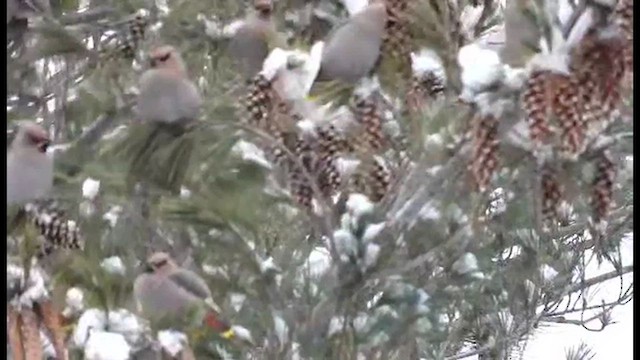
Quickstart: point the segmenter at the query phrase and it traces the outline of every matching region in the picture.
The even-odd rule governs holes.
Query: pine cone
[[[382,200],[387,193],[391,184],[392,177],[392,173],[381,158],[377,157],[373,157],[362,164],[360,169],[352,178],[352,191],[362,193],[368,196],[371,201],[376,202]]]
[[[325,197],[329,196],[339,189],[341,182],[340,173],[336,165],[337,158],[342,149],[345,147],[344,140],[333,125],[317,129],[318,136],[317,143],[319,162],[319,186]]]
[[[383,149],[387,145],[387,140],[383,128],[383,122],[382,115],[379,110],[376,102],[370,99],[355,99],[355,103],[352,107],[352,111],[356,120],[363,128],[364,132],[359,140],[363,141],[368,150],[378,151]]]
[[[265,130],[269,128],[270,116],[276,104],[274,100],[275,98],[275,92],[272,88],[272,82],[264,77],[262,74],[257,74],[251,81],[248,88],[248,92],[243,102],[244,107],[247,113],[246,121],[252,125]]]
[[[498,133],[498,120],[494,117],[490,115],[483,115],[477,114],[472,120],[473,124],[472,131],[473,151],[471,165],[471,172],[477,189],[481,192],[486,191],[493,175],[499,166],[498,151],[499,144]]]
[[[34,308],[38,314],[49,333],[51,341],[54,347],[58,359],[68,359],[68,355],[65,343],[65,335],[62,328],[60,312],[55,309],[50,299],[37,304]]]
[[[627,72],[632,73],[633,71],[633,0],[619,0],[614,13],[614,21],[620,28],[625,39],[624,54],[624,61]]]
[[[557,170],[547,165],[542,168],[541,174],[542,212],[542,219],[545,226],[548,226],[555,223],[559,217],[559,209],[563,194],[562,188],[560,182],[558,181]]]
[[[385,35],[381,49],[381,53],[383,58],[391,59],[395,61],[400,61],[400,70],[402,75],[405,79],[409,79],[411,75],[412,62],[411,57],[411,36],[407,11],[408,11],[409,0],[386,0],[387,20]]]
[[[535,150],[539,150],[542,145],[553,144],[555,135],[559,133],[560,149],[564,154],[574,158],[584,150],[585,128],[580,110],[581,90],[574,77],[549,71],[534,71],[527,81],[522,96],[522,100],[529,128],[529,132]],[[557,120],[557,124],[550,122],[550,116]]]
[[[23,308],[20,312],[20,328],[25,355],[25,359],[43,359],[43,354],[42,345],[40,337],[40,327],[38,316],[29,308]]]
[[[603,151],[598,157],[595,162],[596,170],[592,184],[592,196],[591,203],[593,210],[593,217],[596,223],[606,220],[612,207],[613,197],[613,189],[616,173],[615,165],[608,151]]]
[[[590,136],[598,135],[610,122],[613,111],[618,105],[621,99],[620,89],[626,72],[624,56],[625,46],[623,37],[618,34],[603,36],[594,30],[583,38],[572,54],[570,66],[578,84],[582,88],[581,109],[584,121]],[[615,31],[610,29],[606,31]]]
[[[21,360],[25,359],[25,355],[24,350],[22,343],[22,334],[20,328],[20,315],[18,311],[11,306],[7,306],[8,320],[8,333],[10,348],[11,346],[12,359]]]
[[[305,171],[309,176],[313,176],[314,170],[316,163],[316,157],[313,151],[313,148],[308,140],[302,138],[298,138],[295,148],[294,153],[298,158],[304,170],[297,164],[293,163],[289,172],[289,181],[292,194],[296,203],[306,208],[311,209],[313,196],[314,196],[313,189],[310,183],[310,179],[306,176]]]
[[[33,223],[39,230],[40,238],[42,242],[38,257],[42,258],[47,255],[58,249],[76,249],[83,250],[85,243],[80,230],[75,221],[67,219],[64,213],[59,209],[55,207],[56,205],[42,203],[40,204],[26,204],[25,209],[29,221]]]
[[[426,107],[430,100],[434,99],[444,93],[445,87],[443,82],[434,72],[429,72],[419,76],[412,76],[411,85],[406,97],[406,106],[410,114],[416,114]]]

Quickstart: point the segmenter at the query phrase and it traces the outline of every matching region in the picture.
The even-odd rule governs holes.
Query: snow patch
[[[119,275],[124,276],[126,272],[126,268],[121,258],[117,256],[113,256],[105,259],[99,265],[108,273],[115,275]]]
[[[94,200],[98,194],[100,189],[100,181],[94,179],[90,177],[89,177],[84,180],[84,181],[82,185],[82,196],[87,199],[90,200]]]

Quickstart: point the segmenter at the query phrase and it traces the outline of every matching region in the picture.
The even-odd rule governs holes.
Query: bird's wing
[[[185,321],[189,322],[199,316],[204,303],[202,299],[189,292],[167,277],[155,274],[142,274],[136,280],[134,284],[134,295],[138,311],[151,320],[158,321],[180,322]]]
[[[177,285],[186,291],[204,300],[211,297],[211,293],[207,285],[203,279],[195,273],[191,271],[181,268],[173,272],[169,275],[169,279],[173,281]]]

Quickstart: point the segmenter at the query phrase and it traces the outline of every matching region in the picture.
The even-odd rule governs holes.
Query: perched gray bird
[[[42,127],[32,121],[25,121],[18,124],[17,132],[7,154],[7,205],[17,204],[22,205],[28,202],[46,197],[50,192],[53,185],[53,158],[46,152],[50,142],[48,134]]]
[[[230,42],[228,50],[230,54],[238,63],[241,74],[248,79],[252,78],[255,75],[262,69],[263,62],[269,53],[269,41],[276,36],[276,31],[275,26],[272,20],[273,4],[272,0],[255,0],[253,6],[253,11],[249,13],[243,23],[234,34]]]
[[[159,122],[171,124],[188,122],[196,119],[202,104],[202,99],[197,87],[188,77],[185,65],[179,53],[171,46],[165,45],[156,48],[149,53],[150,68],[142,74],[139,85],[139,94],[137,108],[139,119],[144,122]]]
[[[233,330],[220,316],[221,310],[212,299],[210,290],[203,279],[192,271],[179,267],[167,253],[158,252],[151,255],[146,262],[147,267],[146,272],[138,276],[134,283],[134,296],[139,309],[147,318],[159,320],[164,318],[175,319],[183,318],[193,310],[202,310],[202,321],[204,325],[220,333],[224,338],[233,338],[235,334]]]
[[[384,2],[373,0],[366,8],[355,14],[343,25],[330,35],[326,42],[323,50],[320,70],[316,80],[321,81],[340,80],[347,83],[354,83],[366,76],[374,69],[380,55],[380,51],[383,40],[387,18],[386,8]]]

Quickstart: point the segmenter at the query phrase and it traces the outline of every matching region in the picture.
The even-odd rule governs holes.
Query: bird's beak
[[[45,153],[50,145],[50,140],[46,139],[37,143],[37,147],[40,152]]]
[[[152,59],[149,60],[149,63],[150,67],[154,68],[155,67],[156,67],[157,62],[156,60],[152,58]]]
[[[154,268],[148,263],[145,262],[143,266],[143,271],[147,273],[151,273],[154,272]]]

